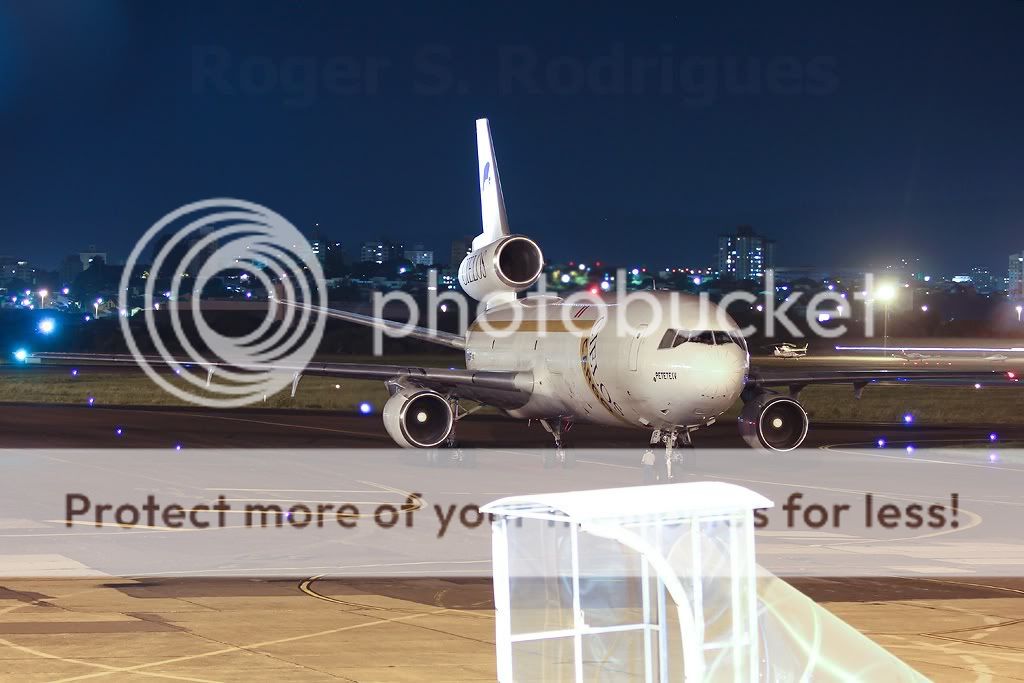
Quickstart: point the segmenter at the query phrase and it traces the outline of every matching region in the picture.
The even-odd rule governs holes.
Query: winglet
[[[476,249],[491,243],[510,233],[500,182],[488,119],[477,119],[476,128],[478,155],[478,166],[480,189],[482,224],[482,233],[474,239],[472,246]]]

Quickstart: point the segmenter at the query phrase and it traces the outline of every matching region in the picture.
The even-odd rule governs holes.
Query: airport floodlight
[[[491,514],[498,681],[678,681],[834,680],[855,680],[859,672],[870,670],[875,680],[922,682],[927,679],[785,582],[758,567],[755,561],[755,511],[774,507],[772,502],[754,491],[725,482],[694,482],[665,485],[513,496],[484,505],[480,511]]]
[[[882,301],[890,301],[896,297],[896,290],[894,286],[889,284],[883,284],[877,289],[875,294],[878,299]]]

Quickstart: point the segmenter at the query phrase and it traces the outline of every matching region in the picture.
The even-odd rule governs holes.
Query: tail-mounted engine
[[[465,293],[475,299],[483,301],[496,294],[514,294],[525,290],[533,285],[540,278],[544,265],[542,252],[534,241],[522,235],[511,235],[497,240],[470,253],[463,261],[459,270],[459,281]]]
[[[742,437],[753,448],[775,451],[791,451],[800,446],[806,438],[809,427],[809,418],[801,404],[794,398],[778,394],[762,393],[757,395],[745,404],[739,418],[739,429]]]
[[[386,431],[399,446],[406,448],[429,448],[438,446],[447,440],[454,427],[454,416],[451,406],[446,398],[438,393],[427,389],[403,388],[389,398],[383,409],[383,420]]]

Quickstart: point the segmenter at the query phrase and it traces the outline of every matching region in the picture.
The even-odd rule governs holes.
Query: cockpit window
[[[694,331],[690,333],[689,341],[702,344],[711,345],[715,345],[715,334],[711,331]]]
[[[664,334],[659,344],[658,349],[663,349],[672,348],[677,335],[677,330],[669,329]]]
[[[693,331],[669,329],[665,332],[659,344],[658,349],[674,348],[688,342],[709,345],[725,345],[734,343],[743,346],[741,339],[738,332],[699,330]]]
[[[725,331],[714,331],[713,334],[716,344],[721,345],[725,345],[730,344],[735,342],[729,333]]]
[[[691,333],[684,330],[679,330],[669,329],[664,334],[659,344],[658,349],[663,349],[674,348],[688,341],[688,338]]]

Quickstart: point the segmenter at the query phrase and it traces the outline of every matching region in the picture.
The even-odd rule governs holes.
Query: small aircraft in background
[[[774,347],[773,356],[781,358],[801,358],[806,356],[808,351],[808,344],[806,344],[802,347],[799,347],[791,343],[782,343]]]

